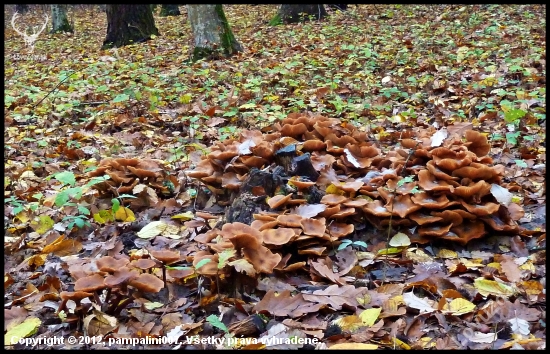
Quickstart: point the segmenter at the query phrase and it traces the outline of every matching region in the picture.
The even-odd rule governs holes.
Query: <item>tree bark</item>
[[[295,23],[305,21],[312,19],[319,20],[327,16],[327,12],[322,4],[282,4],[279,9],[277,14],[270,22],[271,25],[275,25],[281,23]]]
[[[63,4],[52,4],[51,7],[52,29],[50,33],[67,32],[73,32],[73,29],[67,18],[67,5]]]
[[[206,5],[187,5],[189,22],[190,22],[194,37],[194,43],[195,47],[191,59],[194,61],[205,58],[209,59],[220,57],[228,57],[242,50],[242,48],[235,38],[227,21],[221,4],[210,4]]]
[[[348,4],[328,4],[328,7],[334,10],[346,11],[347,10]]]
[[[106,49],[114,47],[120,47],[125,45],[147,41],[153,35],[158,36],[159,32],[155,25],[153,16],[151,10],[150,5],[122,4],[108,4],[106,9],[108,26],[106,39],[103,43],[102,49]]]
[[[174,4],[162,4],[159,16],[163,17],[172,16],[177,16],[181,15],[178,5]]]

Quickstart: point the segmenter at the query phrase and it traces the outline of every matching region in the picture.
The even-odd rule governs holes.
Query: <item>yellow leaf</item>
[[[326,194],[330,194],[343,195],[345,192],[339,188],[334,185],[335,184],[330,184],[326,189]]]
[[[154,221],[143,227],[138,233],[137,231],[137,236],[141,238],[148,239],[159,235],[166,230],[168,225],[161,221]]]
[[[385,249],[380,249],[377,254],[380,255],[388,255],[397,254],[402,252],[402,249],[400,248],[387,248]]]
[[[190,211],[187,211],[187,212],[174,215],[170,218],[175,219],[181,219],[182,221],[186,221],[190,220],[194,218],[194,214]]]
[[[392,238],[389,242],[389,245],[393,247],[405,247],[410,245],[411,244],[410,239],[406,234],[400,232],[395,235]]]
[[[58,256],[63,256],[72,255],[78,253],[82,249],[82,245],[79,241],[72,239],[68,239],[63,235],[62,235],[48,245],[42,250],[42,254],[46,254],[53,253]]]
[[[449,309],[453,315],[458,316],[472,311],[475,309],[475,305],[469,301],[465,299],[460,298],[456,298],[451,301],[449,305]]]
[[[9,345],[13,345],[17,343],[20,339],[28,337],[36,332],[38,328],[41,324],[41,320],[35,317],[28,317],[25,321],[9,330],[5,335],[5,341],[4,339],[5,344]]]
[[[30,225],[38,234],[42,235],[52,228],[54,224],[54,221],[47,215],[41,215],[38,220],[33,220],[30,224]]]
[[[346,331],[350,331],[352,332],[363,326],[364,326],[363,321],[356,315],[352,315],[348,316],[344,316],[337,319],[332,322],[334,324],[341,328],[342,330]]]
[[[120,221],[127,222],[131,222],[136,220],[134,214],[129,208],[125,207],[120,207],[115,214],[115,219]]]
[[[483,278],[478,278],[474,280],[474,286],[482,296],[487,297],[485,296],[491,295],[507,297],[513,295],[514,291],[512,287],[502,283],[497,282],[492,280],[488,280]]]
[[[24,223],[28,222],[30,219],[30,217],[28,211],[22,211],[18,213],[15,218]]]
[[[419,341],[423,348],[426,349],[430,348],[434,348],[436,345],[435,341],[430,337],[421,337]]]
[[[94,220],[100,224],[104,224],[108,222],[109,221],[114,221],[114,218],[111,210],[110,209],[108,210],[101,210],[97,213],[93,215]]]
[[[147,310],[153,310],[164,306],[164,303],[158,302],[147,302],[149,303],[145,303],[144,306]]]
[[[438,252],[438,256],[439,258],[448,259],[454,259],[458,258],[458,254],[454,251],[446,249],[442,249]]]
[[[359,316],[359,317],[364,325],[369,326],[369,327],[373,325],[378,318],[382,310],[382,308],[369,308],[371,309],[364,310]]]
[[[378,349],[378,345],[373,344],[359,343],[339,343],[329,347],[329,349],[344,350],[374,350]]]
[[[412,348],[409,345],[399,339],[395,337],[393,337],[392,340],[394,345],[399,347],[404,350],[409,350]]]
[[[28,260],[28,265],[31,267],[36,268],[41,266],[45,264],[45,261],[47,257],[47,254],[42,254],[38,255],[35,255],[31,256]]]

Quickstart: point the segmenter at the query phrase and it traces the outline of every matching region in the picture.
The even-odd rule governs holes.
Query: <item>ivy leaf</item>
[[[128,101],[130,98],[130,96],[126,94],[120,94],[114,98],[112,102],[114,103],[118,103]]]
[[[63,171],[65,172],[60,172],[54,175],[54,178],[59,181],[63,183],[63,185],[67,185],[74,186],[76,183],[75,174],[69,171]]]
[[[211,315],[206,318],[206,319],[211,325],[225,332],[225,333],[229,333],[229,331],[225,324],[222,322],[220,320],[216,315]]]
[[[504,120],[508,123],[513,123],[522,118],[527,114],[527,112],[520,109],[511,109],[504,113]]]

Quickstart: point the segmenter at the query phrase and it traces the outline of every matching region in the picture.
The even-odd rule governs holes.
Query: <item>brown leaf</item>
[[[313,303],[305,301],[302,294],[295,295],[291,295],[290,291],[286,290],[278,294],[274,291],[270,290],[265,295],[261,301],[254,306],[253,310],[259,313],[264,311],[273,315],[274,316],[288,316],[294,318],[302,316],[305,314],[319,311],[325,305],[318,303]]]

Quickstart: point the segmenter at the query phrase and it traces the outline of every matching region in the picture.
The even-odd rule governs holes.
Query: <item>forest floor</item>
[[[5,172],[4,183],[5,205],[5,344],[14,349],[75,348],[227,348],[484,349],[544,349],[546,337],[545,297],[546,7],[542,5],[359,5],[317,21],[271,27],[266,24],[277,12],[276,5],[224,5],[227,19],[244,51],[228,59],[188,63],[193,38],[185,16],[154,18],[161,35],[147,42],[100,52],[106,31],[106,15],[95,7],[77,6],[69,12],[75,34],[40,34],[32,54],[10,24],[13,13],[5,9]],[[325,197],[309,205],[296,176],[276,175],[271,162],[276,149],[290,145],[311,152],[311,161],[320,176],[315,186]],[[255,210],[253,227],[227,222],[227,214],[252,165],[273,174],[274,193],[269,195],[267,186],[253,186],[249,194],[264,210]],[[418,195],[446,199],[445,206],[426,215],[411,214],[408,209],[428,208]],[[428,183],[418,177],[431,165],[441,177]],[[454,173],[469,167],[490,173],[487,178]],[[457,240],[458,229],[475,232],[478,225],[484,232]],[[24,21],[42,23],[42,13],[25,14]],[[293,132],[296,117],[301,117],[308,131]],[[460,164],[441,173],[441,158]],[[467,197],[465,190],[486,186],[485,193]],[[436,230],[413,220],[431,216]],[[317,138],[321,148],[303,141]],[[164,344],[152,345],[152,338],[163,338]],[[445,216],[460,216],[445,224]],[[380,187],[371,188],[379,174]],[[447,148],[443,157],[434,151]]]

